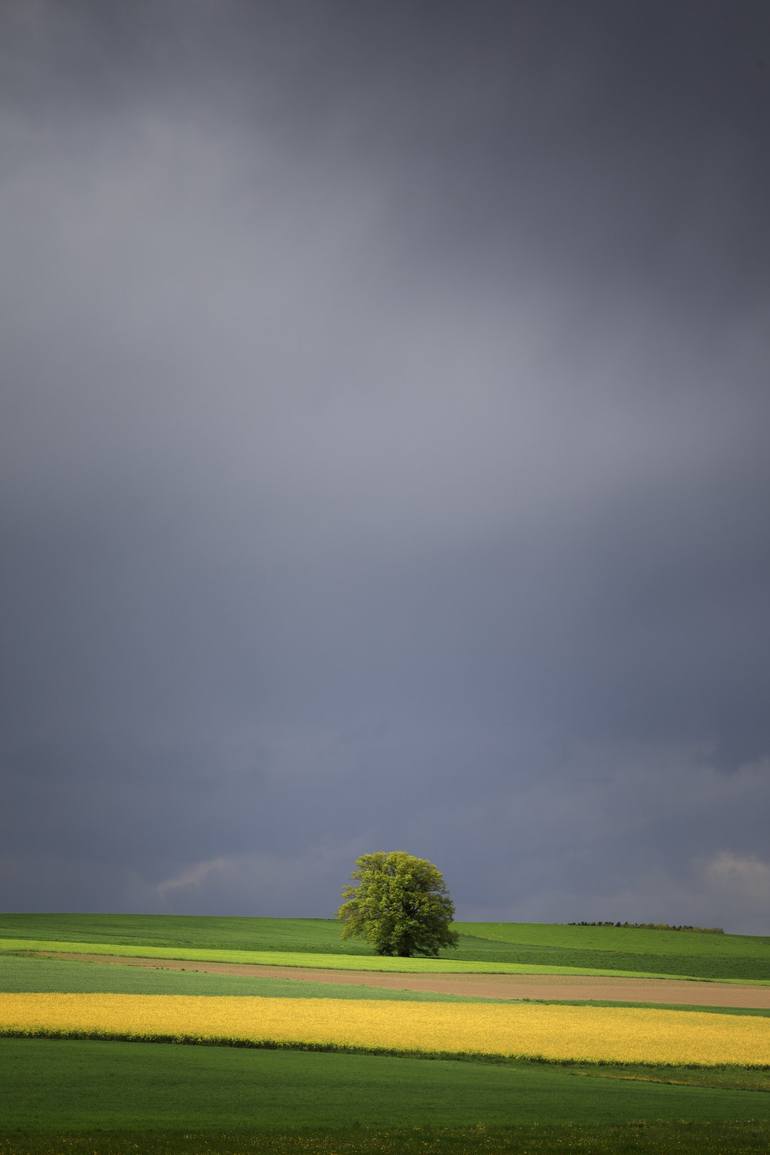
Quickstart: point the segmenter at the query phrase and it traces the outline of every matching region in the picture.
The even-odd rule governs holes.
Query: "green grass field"
[[[675,975],[665,972],[628,971],[615,969],[569,967],[547,964],[533,964],[480,961],[461,961],[445,958],[407,958],[321,953],[205,948],[142,946],[71,940],[20,939],[0,938],[0,954],[36,951],[114,955],[130,958],[169,959],[280,966],[397,973],[498,974],[514,974],[529,973],[661,978],[696,978],[696,975]],[[724,981],[746,981],[728,979]]]
[[[458,929],[483,947],[476,956],[484,959],[502,948],[508,961],[521,963],[558,961],[561,966],[599,967],[614,970],[633,970],[713,978],[756,980],[770,978],[770,937],[765,937],[617,927],[582,927],[553,924],[509,923],[458,923]]]
[[[676,1082],[676,1068],[645,1068],[634,1078],[634,1069],[586,1068],[533,1063],[492,1063],[206,1046],[72,1040],[11,1039],[0,1039],[0,1104],[4,1130],[92,1132],[101,1129],[193,1129],[245,1129],[257,1122],[261,1131],[439,1126],[508,1126],[541,1122],[615,1124],[630,1121],[759,1121],[770,1126],[770,1079],[753,1071],[743,1087],[739,1070],[730,1072],[732,1083],[726,1086],[707,1072],[690,1071],[690,1083]]]
[[[66,1039],[0,1038],[0,1155],[124,1155],[128,1153],[301,1155],[450,1155],[569,1152],[697,1155],[770,1151],[770,1070],[492,1062],[281,1050]],[[380,959],[362,945],[340,942],[338,924],[331,920],[49,915],[0,915],[0,991],[234,995],[460,1001],[459,997],[236,975],[218,975],[33,957],[13,951],[56,949],[361,969],[680,975],[738,981],[770,981],[770,938],[618,928],[568,927],[543,924],[459,924],[462,950],[441,960]]]
[[[211,995],[351,999],[369,998],[391,1000],[469,1002],[493,1002],[497,1000],[353,985],[331,984],[186,971],[166,971],[158,969],[97,963],[0,954],[0,992],[44,992]]]
[[[721,1122],[695,1123],[639,1122],[615,1125],[521,1124],[511,1127],[488,1127],[448,1128],[423,1125],[407,1129],[358,1128],[347,1131],[278,1134],[238,1130],[194,1132],[120,1130],[88,1135],[61,1132],[55,1137],[43,1133],[0,1135],[0,1155],[579,1155],[739,1155],[768,1155],[768,1130],[764,1123]]]
[[[217,958],[223,961],[255,961],[352,969],[483,971],[646,975],[770,982],[770,938],[606,927],[579,927],[530,923],[458,923],[460,949],[444,953],[440,960],[378,958],[365,944],[341,940],[337,921],[319,919],[215,918],[176,916],[84,915],[32,915],[0,914],[0,949],[80,949],[194,959]]]
[[[0,1154],[146,1152],[288,1152],[369,1153],[498,1152],[716,1152],[767,1151],[770,1138],[770,1077],[767,1072],[683,1071],[681,1083],[672,1069],[588,1068],[515,1063],[494,1065],[485,1063],[130,1043],[0,1039]]]

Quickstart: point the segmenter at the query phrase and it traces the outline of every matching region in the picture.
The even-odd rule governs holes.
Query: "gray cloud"
[[[767,96],[764,5],[553,5],[141,4],[122,9],[41,3],[3,8],[0,345],[2,349],[3,755],[5,789],[0,904],[9,908],[166,909],[298,914],[329,913],[357,852],[401,845],[440,862],[466,916],[670,918],[760,929],[768,801],[768,405]]]

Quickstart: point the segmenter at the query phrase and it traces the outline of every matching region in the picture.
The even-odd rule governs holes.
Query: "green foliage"
[[[451,928],[454,906],[446,888],[442,874],[433,863],[401,851],[386,852],[380,851],[358,857],[352,877],[356,885],[346,885],[342,892],[343,902],[337,914],[343,922],[343,938],[363,937],[374,947],[379,955],[409,957],[415,954],[437,957],[439,949],[458,945],[458,935]]]

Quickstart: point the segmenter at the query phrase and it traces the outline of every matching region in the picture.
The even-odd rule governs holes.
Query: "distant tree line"
[[[581,921],[570,922],[566,925],[575,926],[633,928],[678,931],[691,931],[705,933],[724,934],[723,928],[717,927],[705,927],[681,924],[617,921]]]

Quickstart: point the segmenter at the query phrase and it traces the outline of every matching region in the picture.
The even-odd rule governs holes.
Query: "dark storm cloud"
[[[767,433],[770,273],[764,216],[770,199],[768,15],[764,4],[6,4],[3,8],[0,207],[2,392],[3,836],[0,907],[327,914],[355,855],[370,848],[404,846],[438,861],[465,916],[668,918],[767,930],[769,574]]]

